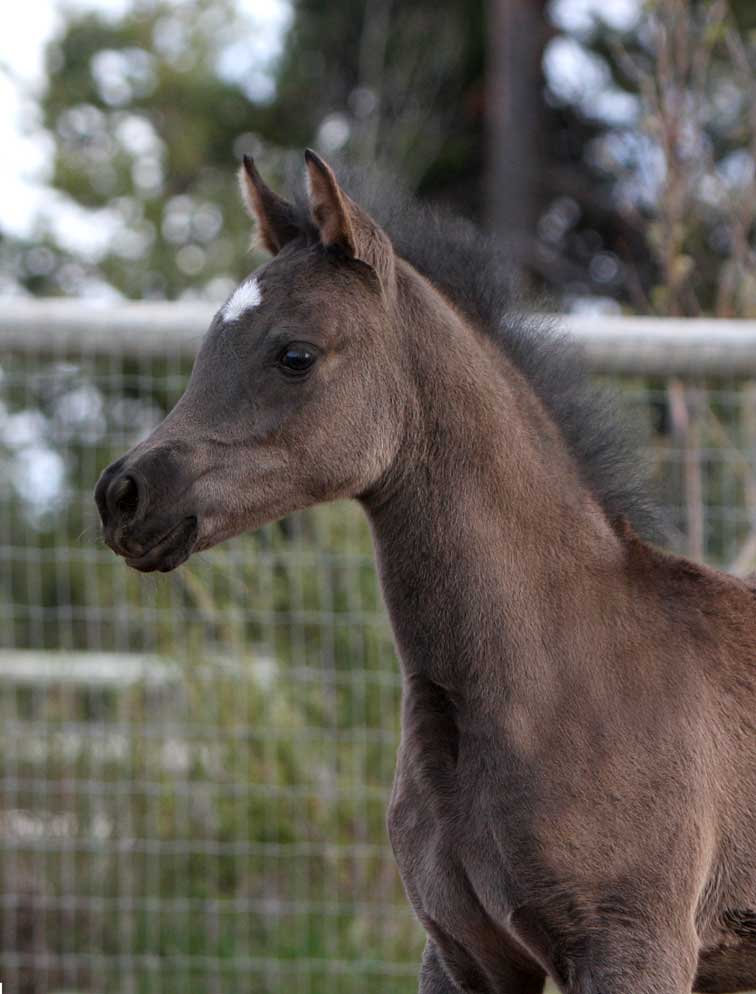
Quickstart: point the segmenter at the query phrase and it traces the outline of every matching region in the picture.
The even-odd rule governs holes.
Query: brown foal
[[[385,208],[393,218],[383,226],[346,194],[325,162],[307,152],[307,201],[290,204],[267,187],[249,159],[241,170],[242,192],[273,259],[240,285],[212,322],[182,399],[152,435],[104,471],[95,493],[108,544],[138,570],[172,570],[194,552],[307,506],[339,498],[358,498],[367,513],[404,677],[402,736],[389,819],[390,836],[409,899],[428,936],[420,979],[420,994],[538,994],[548,974],[567,994],[683,994],[756,988],[756,586],[659,550],[639,537],[649,522],[638,486],[623,482],[628,453],[567,347],[550,333],[507,310],[507,285],[494,250],[469,232],[409,206]]]

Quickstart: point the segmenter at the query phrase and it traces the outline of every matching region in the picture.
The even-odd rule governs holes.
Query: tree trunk
[[[544,120],[542,57],[547,34],[544,0],[488,0],[488,57],[486,111],[486,194],[488,228],[509,246],[516,269],[521,270],[531,255],[538,215]]]

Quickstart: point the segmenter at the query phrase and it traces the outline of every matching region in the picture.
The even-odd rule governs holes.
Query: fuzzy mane
[[[557,323],[535,316],[518,302],[511,271],[502,247],[472,224],[421,203],[404,194],[385,179],[341,169],[338,176],[345,190],[384,227],[397,252],[494,340],[530,383],[559,429],[580,470],[582,478],[614,526],[626,519],[641,536],[659,540],[664,532],[658,510],[650,496],[646,470],[638,451],[641,434],[626,415],[621,416],[617,391],[593,382],[579,347],[558,330]],[[302,231],[315,238],[305,198],[299,195],[297,205]]]

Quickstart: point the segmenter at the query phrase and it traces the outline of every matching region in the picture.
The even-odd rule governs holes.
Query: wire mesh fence
[[[384,817],[398,734],[399,676],[374,574],[369,534],[356,505],[333,505],[302,514],[193,559],[173,575],[143,577],[130,572],[99,541],[91,492],[99,471],[157,423],[181,392],[190,365],[193,329],[177,348],[175,333],[152,311],[153,336],[136,319],[103,344],[93,339],[91,313],[72,309],[67,333],[58,336],[43,307],[24,319],[37,333],[23,337],[16,312],[0,311],[0,801],[0,980],[20,994],[183,994],[187,992],[333,994],[414,990],[422,938],[407,906],[386,840]],[[675,363],[649,334],[645,366],[636,340],[625,374],[617,373],[617,349],[599,335],[591,346],[597,370],[611,365],[627,404],[646,422],[653,473],[669,516],[673,546],[744,571],[756,554],[756,349],[722,348],[719,362],[708,337],[678,351]]]

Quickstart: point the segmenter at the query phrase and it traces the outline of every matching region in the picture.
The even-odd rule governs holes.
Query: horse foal
[[[307,152],[308,201],[293,205],[268,188],[249,159],[241,170],[242,193],[273,258],[235,293],[210,326],[184,394],[159,428],[103,473],[95,493],[107,543],[139,571],[174,569],[192,553],[304,507],[344,497],[360,500],[372,528],[381,582],[404,672],[402,736],[388,821],[390,837],[409,899],[428,937],[420,978],[420,994],[539,994],[548,974],[566,994],[683,994],[756,988],[756,586],[661,551],[643,539],[649,520],[641,489],[628,477],[624,444],[567,347],[546,330],[508,311],[507,284],[496,252],[478,238],[411,207],[379,202],[374,213],[394,216],[384,227],[346,194],[325,162]]]

